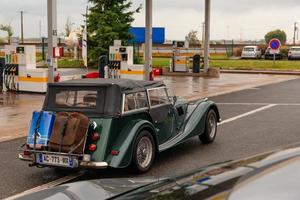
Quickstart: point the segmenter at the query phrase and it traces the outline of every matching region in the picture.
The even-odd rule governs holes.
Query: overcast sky
[[[211,35],[212,39],[262,39],[267,31],[278,28],[286,31],[290,40],[293,36],[293,23],[300,21],[300,0],[236,0],[212,0],[212,19]],[[201,25],[204,20],[204,0],[153,0],[154,8],[154,13],[153,26],[166,27],[166,38],[172,40],[172,39],[183,40],[185,35],[191,30],[197,30],[200,38],[202,30]],[[1,0],[0,17],[0,23],[10,23],[13,27],[15,31],[15,35],[20,36],[20,11],[24,10],[25,37],[39,37],[40,33],[39,28],[39,23],[41,23],[41,34],[46,35],[47,26],[46,13],[47,13],[46,4],[47,0]],[[80,26],[83,22],[82,14],[85,13],[85,8],[87,4],[87,0],[58,0],[58,32],[64,32],[64,24],[69,16],[74,24],[74,28]],[[140,13],[135,15],[135,21],[132,26],[144,26],[144,9]],[[136,7],[140,4],[144,7],[144,0],[135,0],[133,6]],[[0,36],[4,36],[2,31]]]

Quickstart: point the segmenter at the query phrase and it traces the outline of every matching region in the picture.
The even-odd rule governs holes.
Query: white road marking
[[[29,194],[37,192],[43,190],[51,188],[57,186],[74,179],[79,177],[83,175],[84,174],[83,172],[79,172],[79,173],[72,174],[68,176],[63,177],[54,181],[48,183],[28,190],[13,196],[9,197],[3,200],[13,200]],[[218,125],[222,125],[239,119],[256,113],[273,107],[279,105],[299,105],[300,107],[300,104],[269,104],[267,105],[265,104],[267,103],[217,103],[220,105],[266,105],[265,106],[251,111],[225,120],[218,124]]]
[[[23,192],[12,196],[4,199],[5,200],[12,200],[23,197],[23,196],[27,195],[47,189],[60,185],[74,179],[79,177],[83,175],[85,173],[83,172],[79,172],[61,178],[48,183],[25,191]]]
[[[271,108],[275,106],[277,106],[277,104],[269,104],[269,105],[253,110],[237,116],[230,118],[225,120],[218,124],[221,125],[234,121],[247,116],[251,115],[264,110]]]
[[[278,106],[300,106],[300,103],[217,103],[217,105],[255,105],[260,106],[274,104]]]

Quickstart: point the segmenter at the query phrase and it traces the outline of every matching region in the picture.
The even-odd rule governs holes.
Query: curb
[[[261,74],[278,75],[299,75],[300,77],[300,71],[287,71],[271,70],[220,70],[221,73],[227,73],[244,74]]]

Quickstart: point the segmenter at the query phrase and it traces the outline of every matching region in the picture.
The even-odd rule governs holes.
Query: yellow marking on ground
[[[18,78],[19,82],[40,82],[45,83],[43,82],[48,82],[48,78],[44,77],[20,77]]]
[[[134,75],[141,75],[145,74],[145,71],[135,71],[121,70],[121,74]]]

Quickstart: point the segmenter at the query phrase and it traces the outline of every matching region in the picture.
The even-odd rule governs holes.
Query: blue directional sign
[[[133,37],[129,42],[132,43],[137,43],[142,44],[140,43],[145,43],[145,27],[135,27],[131,28],[129,32],[130,32]],[[152,36],[153,40],[153,44],[161,44],[165,43],[165,28],[161,27],[153,27],[153,32]]]
[[[273,50],[277,50],[280,49],[281,45],[281,43],[279,39],[275,38],[273,39],[271,39],[269,43],[269,47]]]

